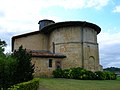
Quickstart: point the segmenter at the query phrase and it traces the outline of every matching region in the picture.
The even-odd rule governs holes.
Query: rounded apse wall
[[[45,34],[48,35],[48,39],[49,43],[48,46],[48,50],[52,52],[53,50],[55,54],[56,53],[60,53],[65,54],[67,58],[64,58],[64,60],[62,60],[62,66],[63,68],[78,67],[82,67],[89,70],[94,71],[99,69],[99,53],[97,39],[97,34],[99,34],[101,30],[102,29],[98,26],[94,24],[87,22],[83,21],[70,21],[66,22],[60,22],[49,25],[40,30],[40,32]]]
[[[55,44],[55,46],[60,45],[67,44],[65,45],[70,44],[78,44],[87,43],[96,44],[97,42],[97,33],[94,29],[86,27],[82,28],[84,27],[78,26],[70,26],[68,27],[63,27],[57,28],[50,33],[49,42],[50,42],[50,46],[48,47],[52,48],[52,42],[56,43]],[[60,52],[60,50],[55,51],[58,52]]]
[[[98,52],[97,35],[97,30],[96,32],[93,28],[85,27],[84,28],[80,26],[71,26],[67,27],[66,26],[58,28],[57,28],[50,33],[49,41],[50,43],[50,51],[54,50],[53,49],[52,43],[54,42],[55,46],[55,52],[58,53],[62,53],[66,55],[68,57],[62,62],[64,63],[63,66],[64,68],[71,67],[79,67],[77,66],[83,67],[87,69],[96,69],[97,68],[99,63]],[[91,57],[91,56],[95,58],[94,63],[95,64],[90,64],[94,62],[91,62],[89,61],[89,57]],[[91,65],[95,65],[92,68],[91,67]],[[91,70],[93,71],[95,70]]]

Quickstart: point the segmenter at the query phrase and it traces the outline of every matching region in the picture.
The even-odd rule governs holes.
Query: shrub
[[[34,79],[27,82],[22,82],[24,83],[17,84],[13,86],[10,86],[12,87],[7,90],[37,90],[39,86],[39,80],[41,79],[37,78],[34,78]]]
[[[64,69],[63,72],[63,78],[70,78],[71,77],[70,72],[71,74],[71,70],[69,69]]]
[[[117,75],[115,73],[107,71],[104,71],[106,72],[102,72],[106,75],[106,80],[113,80],[117,79]]]
[[[117,74],[107,71],[104,72],[98,71],[96,73],[95,71],[96,79],[99,80],[115,80],[117,76],[115,75]]]
[[[57,78],[62,78],[63,74],[62,68],[61,70],[60,68],[53,71],[53,73],[54,77]]]
[[[56,78],[69,78],[73,79],[88,80],[112,80],[116,79],[116,74],[110,72],[106,72],[98,71],[94,72],[78,67],[77,68],[63,69],[65,70],[59,69],[57,69],[53,71],[53,76]]]
[[[82,79],[86,78],[86,74],[85,76],[86,70],[84,69],[79,67],[77,68],[71,68],[72,72],[71,70],[71,75],[73,79]]]
[[[101,71],[96,71],[95,74],[96,78],[94,79],[99,80],[105,80],[106,79],[106,75]]]

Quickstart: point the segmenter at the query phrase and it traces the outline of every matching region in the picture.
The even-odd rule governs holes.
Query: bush
[[[62,68],[61,70],[60,68],[55,70],[54,69],[53,74],[55,78],[62,78],[63,73]]]
[[[95,74],[96,78],[94,79],[99,80],[105,80],[106,79],[106,75],[101,71],[96,71]]]
[[[115,80],[117,78],[116,74],[108,71],[103,72],[99,71],[97,71],[96,73],[95,71],[96,79],[97,80]]]
[[[13,86],[12,85],[10,89],[9,87],[8,90],[37,90],[39,86],[39,80],[41,79],[38,78],[34,78],[34,79],[27,82],[22,82],[24,83],[17,84]]]
[[[102,72],[106,75],[106,80],[113,80],[117,79],[117,75],[115,73],[107,71],[104,71],[106,72]]]
[[[79,67],[77,68],[73,68],[67,69],[61,70],[63,69],[57,69],[53,71],[53,76],[56,78],[68,78],[73,79],[88,80],[115,80],[116,78],[116,74],[109,72],[96,71],[96,72],[89,71],[85,69]]]

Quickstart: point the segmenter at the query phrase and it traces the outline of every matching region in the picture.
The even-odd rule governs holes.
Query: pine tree
[[[32,58],[32,57],[31,53],[26,51],[27,50],[22,48],[24,47],[20,46],[18,50],[19,51],[14,51],[13,55],[16,59],[17,60],[17,64],[16,71],[14,77],[16,82],[14,83],[18,83],[31,80],[32,78],[33,80],[34,66],[31,62]]]

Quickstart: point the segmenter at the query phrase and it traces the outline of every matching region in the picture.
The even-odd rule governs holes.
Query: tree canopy
[[[0,38],[0,90],[1,90],[2,87],[3,89],[4,90],[8,90],[6,89],[12,85],[26,81],[28,81],[32,79],[33,79],[34,67],[35,66],[31,63],[32,57],[31,53],[26,51],[27,50],[22,48],[24,47],[20,46],[18,50],[13,52],[14,53],[7,55],[8,54],[4,54],[5,46],[7,45],[5,41],[2,41]]]
[[[7,45],[5,41],[2,41],[0,38],[0,54],[3,54],[4,51],[6,46]]]
[[[106,71],[115,72],[120,72],[120,68],[114,67],[111,67],[103,69]]]

